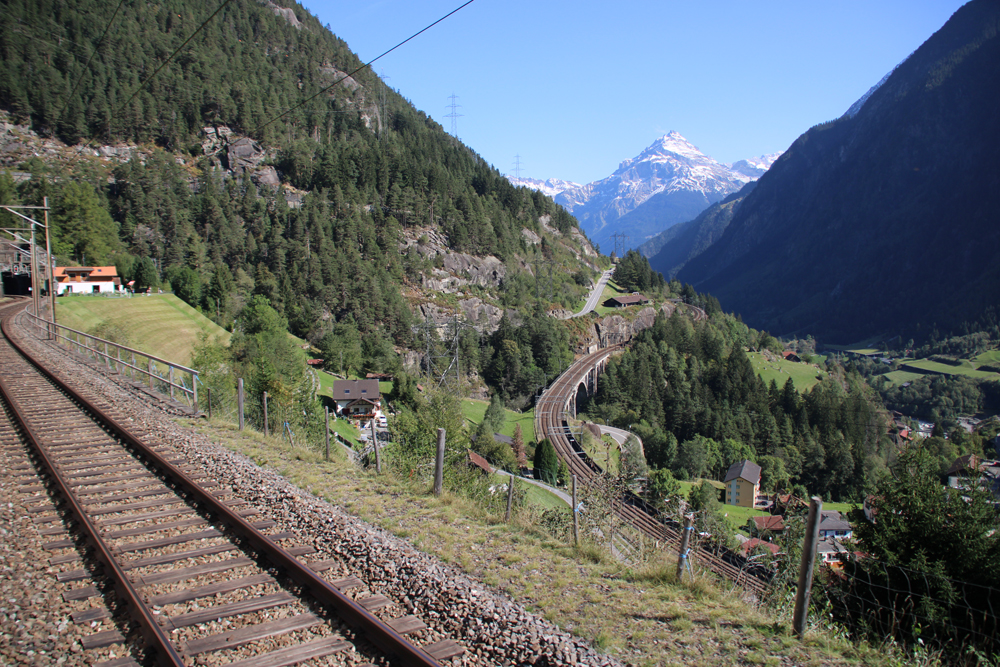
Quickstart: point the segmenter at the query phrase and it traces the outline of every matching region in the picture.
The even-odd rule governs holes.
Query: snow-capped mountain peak
[[[556,178],[551,178],[544,181],[536,179],[507,176],[508,181],[517,187],[527,187],[530,189],[539,191],[548,196],[554,198],[559,194],[564,191],[582,187],[580,184],[574,182]]]
[[[611,248],[610,238],[619,220],[655,198],[637,219],[638,212],[628,217],[629,246],[638,246],[647,237],[663,230],[674,224],[692,219],[706,207],[736,191],[765,172],[780,154],[764,155],[728,165],[720,163],[705,154],[678,132],[672,130],[659,138],[633,158],[622,161],[616,171],[606,178],[582,186],[557,179],[542,180],[508,178],[511,182],[544,192],[575,215],[590,239]]]

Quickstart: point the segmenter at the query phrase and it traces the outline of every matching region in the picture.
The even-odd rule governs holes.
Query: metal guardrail
[[[143,376],[151,389],[162,389],[173,398],[177,392],[186,399],[195,411],[198,411],[198,377],[199,371],[185,367],[150,354],[90,335],[40,318],[27,310],[23,313],[28,316],[33,326],[45,337],[53,337],[58,341],[103,362],[109,368],[114,368],[117,372],[134,378]],[[190,383],[185,382],[185,377]]]

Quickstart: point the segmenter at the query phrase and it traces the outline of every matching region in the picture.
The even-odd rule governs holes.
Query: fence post
[[[577,477],[574,473],[572,476],[572,502],[573,524],[574,545],[579,547],[579,516],[577,494]]]
[[[243,431],[245,426],[244,421],[244,396],[243,379],[238,377],[237,395],[239,431]]]
[[[434,495],[440,496],[443,490],[443,467],[445,446],[446,432],[445,428],[439,428],[438,431],[437,451],[436,455],[435,468]]]
[[[325,460],[329,462],[330,454],[330,436],[329,413],[329,407],[324,404],[325,420]]]
[[[170,397],[174,399],[174,368],[171,364],[168,368],[168,379],[170,390]]]
[[[208,403],[208,411],[209,419],[212,420],[212,390],[210,386],[207,389],[208,395],[207,393]]]
[[[153,360],[148,358],[147,361],[147,369],[150,389],[154,389],[154,364]]]
[[[811,593],[812,577],[816,553],[816,544],[818,540],[819,520],[821,515],[822,501],[820,497],[812,496],[810,502],[810,506],[803,545],[801,564],[799,574],[795,606],[793,616],[793,630],[799,639],[803,639],[808,613],[808,609]]]
[[[380,474],[381,472],[381,462],[380,447],[378,441],[374,415],[373,415],[370,422],[372,439],[376,460],[376,472]]]
[[[506,505],[505,522],[509,523],[511,519],[514,485],[514,476],[512,473],[509,479],[508,486],[507,501]]]
[[[685,515],[685,521],[678,559],[677,570],[677,578],[678,582],[682,582],[683,571],[688,558],[688,553],[691,534],[693,530],[694,513]]]
[[[199,411],[198,388],[198,375],[196,372],[192,372],[191,375],[193,395],[192,396],[193,404],[193,408],[196,413]]]
[[[267,391],[263,391],[264,432],[264,436],[269,436],[269,430],[268,407],[268,395]]]

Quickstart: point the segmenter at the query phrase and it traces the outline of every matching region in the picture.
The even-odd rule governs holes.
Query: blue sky
[[[951,0],[843,0],[839,2],[619,0],[615,2],[574,1],[478,0],[372,66],[388,84],[450,131],[450,95],[457,95],[457,136],[502,173],[514,174],[515,156],[520,155],[521,175],[542,179],[553,177],[587,183],[610,175],[622,160],[633,157],[664,133],[675,129],[711,157],[724,162],[785,150],[808,127],[841,116],[857,98],[941,27],[962,2]],[[462,4],[463,0],[307,0],[304,5],[367,62]]]

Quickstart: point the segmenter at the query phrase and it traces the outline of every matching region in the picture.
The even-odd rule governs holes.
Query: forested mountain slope
[[[0,197],[35,204],[48,194],[54,206],[55,251],[61,262],[116,263],[127,279],[149,264],[186,299],[226,323],[253,294],[263,295],[288,319],[292,332],[315,341],[340,323],[395,345],[409,346],[413,320],[457,314],[494,328],[504,307],[529,308],[536,300],[535,261],[549,261],[553,276],[539,296],[542,307],[572,306],[585,292],[597,258],[572,217],[542,194],[518,188],[366,69],[322,92],[361,64],[345,44],[295,2],[282,8],[269,1],[232,0],[168,63],[168,59],[220,6],[185,0],[122,4],[116,16],[114,6],[90,0],[3,0],[0,27],[0,107],[7,121],[0,146]]]
[[[874,334],[919,333],[933,325],[951,327],[978,317],[988,305],[1000,301],[1000,266],[996,261],[1000,235],[995,216],[1000,207],[1000,171],[997,167],[996,146],[1000,145],[1000,88],[1000,4],[987,0],[974,0],[957,11],[949,22],[895,70],[855,114],[810,129],[772,166],[742,203],[722,237],[678,274],[678,278],[718,297],[724,308],[741,313],[747,323],[776,333],[807,332],[834,342],[849,342]]]

